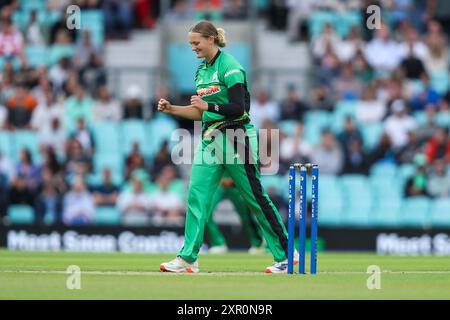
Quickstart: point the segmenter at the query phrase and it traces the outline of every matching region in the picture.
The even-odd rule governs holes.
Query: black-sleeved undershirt
[[[208,111],[222,115],[226,117],[238,117],[243,115],[244,111],[249,112],[250,108],[250,96],[243,83],[238,83],[229,88],[228,87],[228,92],[229,102],[225,104],[208,103]]]

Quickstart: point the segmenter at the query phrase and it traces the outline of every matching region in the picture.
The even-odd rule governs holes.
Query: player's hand
[[[194,95],[192,96],[191,97],[191,105],[198,109],[203,111],[207,111],[208,109],[208,103],[202,100],[199,96],[195,95]]]
[[[160,111],[166,113],[171,113],[172,109],[172,106],[170,102],[164,99],[160,99],[158,103],[158,111]]]

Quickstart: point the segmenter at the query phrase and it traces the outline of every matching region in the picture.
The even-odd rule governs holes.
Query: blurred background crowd
[[[172,164],[169,134],[178,127],[192,129],[192,123],[155,114],[156,102],[161,97],[170,96],[174,103],[185,103],[185,97],[165,85],[159,85],[148,100],[139,87],[130,83],[120,97],[111,89],[103,46],[112,41],[127,41],[136,29],[157,32],[160,23],[206,19],[219,23],[223,21],[251,21],[263,25],[264,30],[275,32],[290,45],[307,44],[312,70],[307,91],[300,83],[288,82],[275,96],[269,88],[256,84],[252,90],[251,120],[259,129],[280,129],[280,155],[278,175],[263,177],[263,182],[282,213],[287,214],[287,169],[292,162],[311,162],[319,164],[321,172],[321,219],[331,225],[346,222],[368,224],[376,218],[379,223],[397,223],[406,209],[422,217],[439,205],[439,213],[447,211],[443,221],[450,225],[450,91],[449,64],[450,2],[437,0],[344,1],[334,0],[260,0],[252,2],[241,0],[135,0],[37,1],[1,0],[0,5],[0,214],[4,223],[33,223],[157,225],[167,223],[183,225],[188,171]],[[84,27],[74,31],[66,27],[66,9],[71,3],[80,6]],[[376,30],[367,28],[367,7],[373,3],[381,8],[382,18]]]

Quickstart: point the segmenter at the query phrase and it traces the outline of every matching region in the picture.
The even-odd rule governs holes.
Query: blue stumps
[[[311,205],[312,203],[311,210],[311,253],[310,270],[311,274],[317,274],[317,245],[318,223],[318,198],[319,194],[318,193],[319,169],[316,165],[312,167],[312,186]]]
[[[290,166],[289,171],[289,204],[288,227],[288,274],[293,274],[294,258],[294,250],[295,228],[295,201],[296,179],[296,170],[294,166]]]
[[[306,244],[306,229],[307,207],[307,193],[306,195],[307,187],[307,168],[304,166],[300,166],[300,193],[299,224],[299,273],[304,275],[305,271],[305,266]]]

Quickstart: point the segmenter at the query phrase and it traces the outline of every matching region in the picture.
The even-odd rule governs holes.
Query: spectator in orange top
[[[428,163],[432,163],[437,159],[444,159],[448,163],[450,163],[450,140],[447,128],[440,127],[436,129],[435,133],[432,138],[430,138],[426,144],[425,148],[425,152],[428,162]]]
[[[37,105],[37,99],[29,93],[29,91],[24,85],[19,85],[16,89],[13,95],[7,99],[6,104],[8,111],[8,116],[7,123],[6,127],[11,130],[29,128],[30,126],[30,122],[33,111]]]

